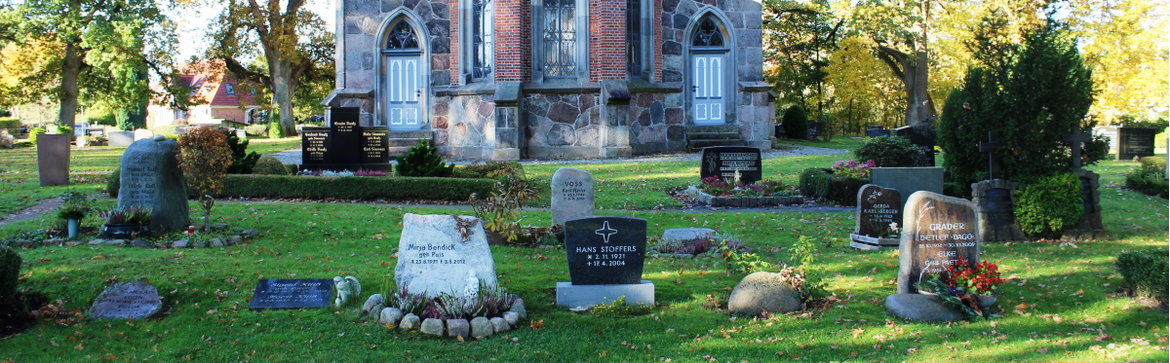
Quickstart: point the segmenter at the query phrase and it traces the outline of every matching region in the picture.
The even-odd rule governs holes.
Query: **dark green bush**
[[[450,176],[454,167],[454,164],[445,164],[441,156],[435,147],[431,146],[429,141],[425,139],[420,139],[417,144],[410,149],[406,155],[397,157],[397,174],[401,176],[432,177],[443,177]]]
[[[258,159],[252,169],[252,174],[275,175],[288,175],[287,169],[285,167],[278,159],[270,156],[263,156]]]
[[[1164,169],[1148,169],[1143,166],[1126,175],[1125,182],[1126,187],[1135,190],[1144,194],[1154,196],[1167,197],[1168,189],[1170,189],[1170,183],[1167,182]]]
[[[1119,255],[1116,265],[1127,286],[1136,296],[1156,299],[1163,305],[1168,304],[1168,286],[1170,282],[1168,276],[1168,257],[1166,249],[1153,249],[1140,251],[1126,251]]]
[[[793,139],[804,139],[808,138],[808,131],[807,116],[805,111],[799,104],[788,108],[785,112],[782,119],[782,123],[786,136]]]
[[[1022,231],[1033,238],[1059,238],[1064,230],[1074,226],[1081,218],[1083,214],[1083,208],[1080,182],[1076,176],[1071,174],[1060,174],[1042,178],[1019,189],[1017,204],[1014,211],[1015,216]]]
[[[22,126],[19,119],[15,117],[0,117],[0,129],[9,129],[14,135],[18,129]]]
[[[399,200],[447,200],[460,201],[467,200],[472,193],[486,195],[491,191],[496,181],[491,179],[439,178],[435,177],[334,177],[288,176],[248,174],[230,174],[225,177],[223,190],[219,195],[225,197],[292,198],[321,199],[327,198],[369,200],[376,199]]]
[[[117,198],[119,192],[120,186],[120,168],[114,170],[108,178],[106,185],[106,193],[112,198]]]
[[[261,156],[254,152],[247,152],[247,148],[250,142],[248,139],[241,140],[234,130],[222,129],[222,131],[227,138],[227,142],[232,154],[232,163],[228,168],[227,173],[234,174],[250,174],[257,161]]]
[[[827,201],[838,205],[849,206],[856,205],[856,194],[861,187],[870,181],[866,179],[843,177],[837,176],[831,173],[831,169],[823,168],[810,168],[803,171],[800,177],[800,192],[804,197],[813,198],[819,201]]]
[[[1095,164],[1099,161],[1107,158],[1109,153],[1109,146],[1110,138],[1105,135],[1093,135],[1090,139],[1084,143],[1082,154],[1083,161],[1083,165],[1090,165]]]
[[[1165,156],[1148,156],[1140,158],[1140,162],[1141,168],[1148,171],[1165,171],[1167,166],[1167,161]]]
[[[874,160],[878,167],[911,167],[916,166],[919,150],[908,138],[897,136],[884,136],[873,138],[866,138],[864,144],[853,152],[858,160],[862,162],[869,160]]]
[[[6,246],[0,246],[0,304],[7,304],[17,299],[17,286],[19,275],[20,266],[22,262],[18,253],[14,250]]]
[[[510,175],[520,179],[524,179],[525,175],[523,167],[519,162],[512,161],[510,162],[491,162],[483,164],[474,164],[470,165],[456,166],[453,170],[452,176],[458,178],[493,178],[491,179],[501,178]]]

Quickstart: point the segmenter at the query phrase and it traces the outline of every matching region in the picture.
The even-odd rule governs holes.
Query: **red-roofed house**
[[[151,128],[173,124],[212,125],[220,125],[226,122],[245,125],[252,123],[260,108],[252,99],[252,92],[246,88],[238,87],[239,83],[227,72],[221,63],[202,62],[184,67],[178,81],[184,86],[193,87],[189,96],[193,105],[186,111],[173,108],[169,105],[158,104],[157,100],[152,100],[152,104],[148,107],[147,127]]]

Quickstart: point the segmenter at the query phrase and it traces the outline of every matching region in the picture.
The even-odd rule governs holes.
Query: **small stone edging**
[[[699,190],[696,186],[691,186],[685,191],[690,197],[702,203],[712,207],[738,207],[749,208],[770,206],[803,204],[805,199],[801,196],[771,196],[749,197],[732,197],[714,196]]]
[[[481,339],[518,328],[520,320],[527,318],[527,312],[522,299],[517,299],[512,305],[510,309],[498,317],[476,317],[470,320],[464,319],[444,319],[430,318],[424,319],[412,313],[404,313],[400,309],[392,307],[386,307],[384,298],[382,294],[374,294],[368,298],[362,307],[362,316],[370,320],[374,320],[390,329],[399,329],[405,331],[418,331],[425,334],[443,337]]]

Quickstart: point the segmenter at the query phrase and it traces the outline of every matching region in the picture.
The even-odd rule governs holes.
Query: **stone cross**
[[[995,175],[999,172],[999,159],[995,156],[995,152],[1004,146],[1000,141],[998,132],[992,131],[988,131],[988,142],[979,142],[979,151],[987,153],[988,155],[989,174],[988,179],[990,180],[995,179]]]
[[[1091,140],[1091,136],[1089,133],[1083,132],[1079,125],[1073,129],[1073,134],[1064,139],[1064,141],[1070,143],[1072,156],[1072,164],[1075,169],[1080,169],[1082,166],[1082,155],[1081,157],[1083,143]]]

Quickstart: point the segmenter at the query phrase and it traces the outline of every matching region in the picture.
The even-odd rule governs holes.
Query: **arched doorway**
[[[729,64],[730,52],[724,25],[715,17],[709,14],[700,18],[692,30],[688,52],[690,86],[690,95],[689,100],[692,107],[691,115],[693,124],[697,126],[723,125],[727,123],[727,104],[732,95],[729,91],[731,83],[730,71],[734,70],[733,64]]]
[[[381,124],[388,126],[391,131],[412,131],[421,129],[426,123],[423,116],[423,104],[426,88],[426,73],[422,63],[423,50],[420,46],[420,36],[410,20],[404,16],[389,24],[389,30],[385,36],[384,46],[381,50],[381,71],[380,98],[382,109]]]

